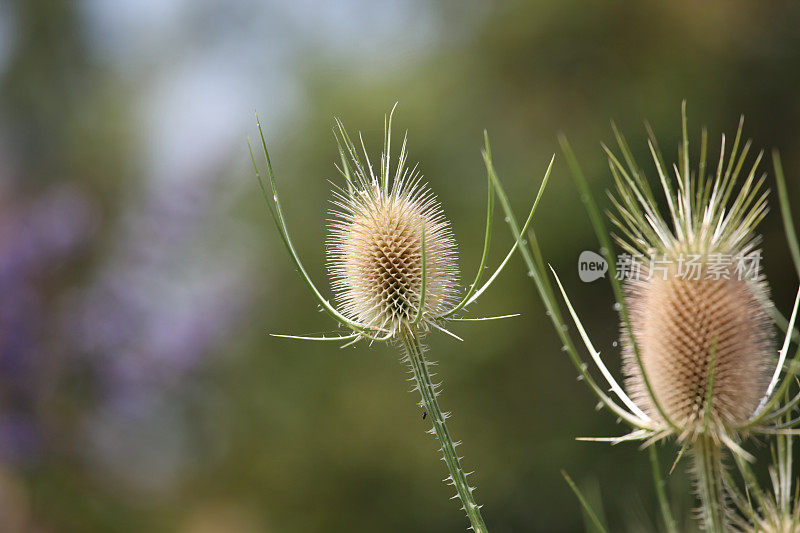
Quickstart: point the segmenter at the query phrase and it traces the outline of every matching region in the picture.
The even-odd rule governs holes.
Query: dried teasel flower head
[[[771,357],[776,352],[770,318],[766,309],[770,305],[766,281],[759,271],[760,252],[755,228],[767,212],[767,191],[763,189],[764,176],[757,177],[761,153],[751,165],[741,186],[737,181],[750,147],[749,140],[738,155],[741,125],[726,163],[724,135],[717,170],[705,170],[706,137],[704,131],[699,170],[694,174],[689,167],[689,148],[685,133],[674,181],[669,176],[654,139],[649,143],[668,206],[667,217],[663,216],[649,187],[636,168],[625,169],[609,151],[610,165],[618,188],[614,201],[618,214],[610,216],[622,235],[616,238],[634,264],[639,261],[640,269],[623,271],[626,304],[632,336],[628,334],[627,324],[623,319],[622,336],[624,368],[630,397],[653,419],[673,424],[681,438],[693,438],[704,432],[719,436],[746,424],[758,408],[770,381]]]
[[[737,489],[729,491],[730,497],[737,506],[745,511],[734,517],[737,530],[746,533],[795,533],[800,531],[800,494],[797,490],[796,470],[794,468],[793,435],[784,434],[775,436],[770,455],[772,462],[768,468],[771,485],[770,490],[759,481],[747,464],[739,463],[742,467],[744,491]]]
[[[691,172],[685,102],[682,111],[683,133],[678,165],[673,166],[675,178],[671,178],[651,130],[649,146],[667,205],[666,216],[623,136],[614,128],[622,158],[605,148],[617,190],[610,198],[617,212],[607,214],[618,231],[616,239],[623,250],[610,277],[622,323],[622,352],[627,392],[618,383],[594,347],[554,270],[555,279],[583,342],[612,392],[608,395],[587,370],[565,330],[551,293],[546,286],[540,291],[565,347],[580,375],[603,405],[634,429],[625,436],[580,439],[606,442],[644,441],[643,447],[673,436],[683,445],[674,463],[688,450],[693,457],[703,530],[717,532],[737,530],[749,531],[750,517],[782,526],[796,523],[794,507],[787,504],[790,484],[780,482],[781,505],[762,504],[756,515],[751,509],[749,495],[757,492],[747,463],[756,459],[740,445],[748,434],[777,435],[789,443],[800,427],[800,420],[792,412],[800,403],[800,393],[789,393],[796,377],[784,368],[800,306],[800,289],[796,295],[791,316],[786,322],[770,302],[766,282],[760,271],[759,236],[754,232],[767,211],[767,193],[763,188],[765,176],[756,177],[762,153],[745,166],[750,147],[748,140],[739,152],[742,128],[741,121],[728,158],[723,134],[717,169],[707,169],[707,136],[703,130],[698,171]],[[567,141],[562,137],[561,142],[606,257],[611,263],[611,239]],[[779,158],[774,152],[775,175],[789,248],[800,273],[800,250],[791,221],[786,190]],[[745,498],[726,473],[725,448],[730,449],[751,490]],[[773,322],[786,331],[781,350],[775,350],[772,330]],[[791,363],[800,364],[800,348]],[[785,531],[755,527],[757,531]],[[742,514],[730,509],[734,502]]]
[[[728,428],[745,425],[757,408],[768,386],[772,361],[770,357],[775,351],[771,322],[762,304],[766,291],[762,282],[737,279],[733,269],[725,270],[728,279],[683,279],[675,268],[670,268],[664,277],[626,281],[626,294],[631,326],[637,346],[633,346],[624,324],[622,329],[623,355],[628,390],[634,401],[651,417],[658,419],[662,417],[655,405],[657,400],[666,415],[685,436],[700,434],[710,421],[710,428]],[[649,394],[643,382],[642,371],[648,376],[653,395]],[[705,264],[699,271],[700,276],[708,276],[710,268]],[[637,362],[635,348],[640,352],[641,368]]]
[[[336,297],[345,315],[360,323],[393,332],[414,321],[423,305],[422,316],[438,316],[455,304],[458,279],[456,245],[450,226],[435,196],[421,180],[422,176],[417,170],[398,166],[392,181],[381,180],[362,167],[354,166],[348,190],[338,189],[334,191],[334,205],[327,244],[328,265]],[[405,159],[405,149],[400,156],[401,166]]]
[[[557,276],[557,283],[589,353],[620,403],[604,393],[587,371],[565,334],[565,347],[579,371],[603,404],[634,428],[630,434],[601,441],[644,440],[646,445],[673,435],[686,445],[701,440],[728,447],[742,457],[751,457],[738,443],[749,433],[771,434],[794,430],[800,421],[780,425],[775,420],[800,403],[800,394],[782,406],[793,380],[784,367],[800,305],[800,290],[796,297],[791,317],[785,323],[772,305],[765,279],[761,273],[756,228],[767,212],[767,192],[764,188],[765,174],[758,175],[762,154],[747,164],[751,141],[741,144],[742,120],[728,156],[724,134],[716,168],[707,167],[707,135],[703,129],[698,170],[691,171],[685,105],[682,109],[683,137],[672,179],[651,129],[649,146],[668,209],[664,212],[623,136],[614,128],[621,158],[605,147],[617,191],[610,195],[616,211],[607,213],[618,233],[614,236],[625,253],[618,256],[612,280],[621,317],[623,366],[627,391],[622,388],[600,358]],[[561,141],[605,252],[610,262],[610,238],[566,139]],[[797,249],[790,220],[783,176],[778,156],[774,154],[776,176],[790,249]],[[774,350],[773,322],[787,331],[780,350]],[[544,290],[543,298],[555,309],[551,296]]]
[[[476,318],[456,317],[486,291],[502,271],[524,238],[547,183],[553,163],[551,159],[530,212],[511,249],[493,273],[484,282],[492,226],[496,179],[491,159],[488,137],[483,155],[487,171],[488,191],[483,252],[473,282],[459,295],[456,245],[451,228],[436,197],[423,181],[417,166],[407,167],[407,136],[403,140],[398,156],[391,155],[393,110],[384,118],[384,137],[379,169],[374,170],[361,136],[358,150],[337,118],[334,133],[339,147],[340,163],[337,167],[345,182],[341,187],[333,183],[333,205],[326,244],[328,271],[339,308],[334,307],[311,280],[292,243],[277,190],[277,183],[260,125],[259,131],[267,165],[268,187],[263,178],[253,155],[253,164],[267,205],[294,266],[322,309],[351,333],[343,335],[324,335],[320,337],[288,335],[275,336],[314,341],[347,341],[344,347],[363,340],[375,341],[408,340],[433,328],[460,339],[443,326],[449,321],[494,320],[517,315]]]
[[[745,533],[797,533],[800,529],[800,507],[796,498],[785,509],[781,504],[773,499],[766,499],[760,510],[762,513],[751,517],[751,521],[740,520],[742,523],[736,531],[741,531]]]

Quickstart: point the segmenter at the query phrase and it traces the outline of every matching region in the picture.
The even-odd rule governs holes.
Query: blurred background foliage
[[[326,211],[336,155],[331,129],[334,113],[379,152],[383,114],[398,100],[396,127],[409,130],[409,149],[440,198],[459,239],[464,278],[476,267],[481,245],[485,176],[479,151],[484,127],[490,132],[496,166],[519,212],[529,206],[551,154],[557,153],[553,177],[534,223],[548,259],[558,270],[611,368],[618,367],[617,324],[608,285],[577,280],[577,254],[598,247],[556,142],[558,131],[568,135],[600,200],[612,182],[599,144],[612,142],[610,119],[626,133],[642,163],[647,157],[643,122],[649,120],[670,158],[677,152],[680,101],[687,98],[692,136],[708,125],[713,153],[722,131],[733,133],[741,113],[756,148],[781,149],[796,211],[800,213],[800,6],[795,2],[518,2],[438,1],[258,2],[254,0],[6,0],[0,4],[0,531],[159,531],[198,532],[462,531],[467,523],[440,479],[446,475],[395,350],[388,346],[339,348],[270,338],[268,332],[307,333],[332,330],[293,271],[257,191],[244,139],[255,134],[253,111],[258,110],[270,144],[293,237],[314,278],[323,284]],[[566,469],[604,509],[614,531],[656,531],[657,515],[646,456],[630,446],[576,443],[575,436],[616,435],[623,431],[608,413],[595,413],[593,400],[564,356],[521,262],[516,258],[474,314],[523,313],[519,319],[455,327],[464,344],[433,333],[427,339],[446,385],[440,402],[455,414],[450,425],[479,488],[477,495],[492,531],[583,532],[580,508],[558,472]],[[775,206],[763,226],[765,266],[779,308],[786,312],[796,284]],[[692,505],[683,465],[669,478],[677,513],[686,518]],[[493,259],[512,241],[498,216]],[[677,451],[669,444],[660,451],[666,465]]]

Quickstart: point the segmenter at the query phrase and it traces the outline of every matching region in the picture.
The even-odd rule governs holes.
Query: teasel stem
[[[665,481],[661,473],[661,465],[659,460],[658,453],[655,446],[651,446],[648,448],[653,480],[664,524],[668,533],[678,533],[678,529],[670,507],[665,488]]]
[[[701,510],[705,531],[712,533],[724,533],[729,530],[728,525],[725,501],[726,497],[724,485],[724,467],[722,461],[722,449],[709,435],[702,435],[692,446],[696,461],[697,477],[701,503]]]
[[[712,533],[724,533],[728,531],[726,497],[724,481],[725,477],[724,466],[722,462],[723,449],[708,430],[709,426],[713,423],[712,418],[714,395],[716,365],[717,339],[713,336],[710,350],[709,371],[707,379],[705,395],[704,430],[691,445],[696,459],[696,473],[701,503],[701,510],[705,531]]]
[[[439,407],[436,388],[431,379],[424,353],[424,349],[420,341],[417,327],[408,324],[402,331],[402,338],[409,362],[412,368],[417,387],[422,399],[422,405],[432,422],[434,431],[440,443],[444,461],[448,468],[452,485],[456,487],[457,495],[463,503],[463,508],[471,524],[471,528],[477,533],[487,533],[488,531],[480,512],[480,507],[476,503],[472,493],[475,487],[470,487],[456,451],[457,444],[453,442],[445,422],[446,417]]]

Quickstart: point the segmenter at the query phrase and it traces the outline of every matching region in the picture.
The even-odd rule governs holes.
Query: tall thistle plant
[[[488,173],[488,194],[483,252],[476,275],[463,295],[459,295],[456,244],[450,226],[437,199],[425,183],[417,166],[407,167],[406,136],[395,160],[392,155],[392,110],[384,120],[384,137],[379,172],[375,173],[360,134],[361,155],[338,118],[334,132],[339,147],[340,163],[337,167],[344,180],[343,186],[334,185],[327,249],[331,284],[340,307],[334,307],[311,280],[293,245],[277,190],[275,176],[260,123],[258,127],[267,167],[268,181],[266,186],[253,156],[253,164],[268,207],[295,268],[322,308],[349,333],[319,337],[276,335],[281,337],[326,342],[342,342],[345,347],[361,341],[372,343],[383,341],[401,346],[421,397],[420,405],[432,423],[431,433],[438,439],[450,475],[444,481],[453,486],[474,532],[486,532],[487,528],[456,449],[459,443],[453,440],[446,424],[449,414],[442,411],[437,400],[441,383],[434,383],[422,338],[433,329],[461,340],[446,327],[449,321],[488,320],[506,317],[466,318],[459,316],[486,291],[508,262],[522,241],[518,238],[495,271],[483,282],[491,237],[495,194],[492,174]],[[551,159],[532,207],[523,226],[523,232],[529,227],[547,182],[552,164]]]
[[[708,166],[707,134],[703,130],[697,168],[692,171],[684,103],[682,111],[682,139],[676,164],[668,168],[651,130],[649,148],[667,209],[664,213],[642,169],[636,163],[624,137],[614,128],[620,156],[604,146],[617,190],[610,197],[616,211],[607,214],[618,233],[614,237],[628,259],[641,259],[635,276],[626,276],[617,267],[610,234],[566,139],[560,140],[606,259],[620,317],[624,388],[601,359],[554,270],[552,275],[587,352],[603,379],[595,380],[568,333],[535,235],[520,250],[566,350],[581,376],[604,406],[632,429],[620,437],[583,439],[610,442],[639,441],[650,450],[656,488],[666,529],[678,532],[666,495],[653,443],[671,438],[679,445],[676,461],[686,452],[693,456],[703,529],[719,533],[754,522],[754,516],[773,517],[786,510],[785,466],[777,470],[780,505],[763,505],[749,514],[741,505],[746,501],[726,468],[730,458],[746,473],[753,458],[742,446],[749,435],[781,436],[785,451],[789,436],[797,431],[800,420],[786,416],[800,403],[800,394],[789,396],[794,373],[785,371],[800,300],[799,291],[789,320],[784,319],[771,304],[763,274],[741,276],[741,260],[759,258],[757,226],[767,211],[767,193],[759,167],[762,153],[749,162],[750,140],[741,145],[741,122],[728,155],[724,134],[716,166]],[[498,179],[494,181],[513,234],[517,239],[521,233]],[[773,322],[785,330],[779,350],[773,342]],[[784,191],[780,191],[784,210],[789,210]],[[688,261],[692,263],[693,275],[685,275]],[[796,350],[793,365],[800,361],[800,349]],[[788,222],[787,235],[794,235]]]

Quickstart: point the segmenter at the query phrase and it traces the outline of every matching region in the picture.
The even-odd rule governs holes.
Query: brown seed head
[[[723,134],[716,169],[708,167],[705,131],[697,169],[692,171],[685,103],[682,109],[682,137],[677,164],[670,169],[660,153],[651,130],[650,150],[666,204],[665,212],[642,170],[630,160],[630,149],[619,133],[616,138],[624,157],[608,155],[617,190],[613,200],[617,211],[609,216],[619,232],[615,237],[625,252],[653,271],[625,276],[625,296],[634,344],[625,323],[622,328],[623,365],[631,398],[649,417],[663,423],[667,417],[680,438],[693,438],[704,432],[723,441],[751,419],[765,396],[770,382],[771,356],[776,353],[771,321],[766,310],[770,304],[766,282],[758,270],[761,256],[756,228],[768,210],[765,176],[759,177],[760,154],[752,164],[744,165],[751,142],[747,141],[739,153],[742,120],[729,153]]]
[[[346,314],[362,323],[391,331],[397,331],[403,323],[413,320],[420,306],[422,287],[423,261],[422,239],[424,229],[426,274],[424,316],[434,316],[444,311],[455,296],[457,282],[456,247],[450,227],[432,193],[417,181],[407,186],[400,186],[387,193],[376,186],[362,191],[354,191],[350,196],[338,195],[339,210],[333,213],[328,242],[328,264],[337,298],[341,303]]]
[[[766,300],[766,286],[763,280],[741,279],[729,268],[720,279],[709,279],[709,269],[706,264],[698,273],[697,279],[679,276],[675,268],[664,274],[655,274],[646,280],[629,280],[626,284],[626,298],[631,324],[643,366],[655,396],[665,413],[685,436],[701,431],[705,415],[709,416],[715,426],[734,427],[744,424],[754,412],[768,385],[770,369],[768,356],[774,353],[774,342],[769,318],[761,303]],[[634,400],[651,418],[660,419],[659,414],[645,388],[629,336],[624,325],[622,333],[624,365],[628,388]]]

